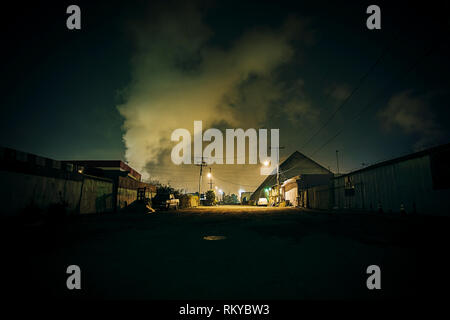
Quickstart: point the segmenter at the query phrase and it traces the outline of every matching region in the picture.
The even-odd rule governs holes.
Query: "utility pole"
[[[339,174],[339,163],[338,152],[340,151],[336,150],[336,154],[337,168],[337,174]]]
[[[211,166],[209,169],[209,180],[210,190],[212,190],[212,181]]]
[[[277,153],[277,165],[276,182],[277,198],[276,202],[279,203],[281,202],[280,182],[279,179],[279,151],[280,149],[284,149],[283,145],[282,147],[271,147],[271,157],[272,155],[272,149],[279,149]]]
[[[280,190],[279,177],[279,165],[277,160],[277,174],[276,179],[277,185],[276,183],[277,189],[277,202],[278,204],[281,200]]]
[[[200,203],[201,193],[202,176],[202,171],[203,167],[207,166],[206,165],[206,162],[203,161],[203,157],[202,155],[201,164],[197,164],[195,165],[200,166],[199,180],[198,191],[199,197],[199,201]]]

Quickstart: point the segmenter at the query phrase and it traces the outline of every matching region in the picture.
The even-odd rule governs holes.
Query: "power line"
[[[370,74],[381,61],[387,52],[391,45],[386,45],[380,55],[377,59],[371,66],[368,70],[359,80],[351,92],[341,104],[335,110],[322,126],[304,143],[301,149],[304,149],[322,130],[333,120],[336,115],[346,104],[352,97],[358,89],[359,89]]]
[[[424,59],[431,55],[435,49],[439,46],[435,45],[437,46],[432,46],[420,56],[416,59],[414,63],[407,69],[405,71],[402,75],[405,76],[415,69],[423,60]],[[347,127],[343,127],[335,134],[317,149],[310,155],[313,156],[344,131],[348,126]],[[374,100],[370,102],[362,109],[360,111],[354,118],[353,120],[357,119],[363,114],[372,106],[373,106],[375,101]],[[383,91],[389,87],[397,80],[399,80],[403,78],[403,77],[395,77],[393,80],[386,85],[382,91]],[[400,73],[399,76],[402,76]]]
[[[246,187],[250,187],[254,188],[259,187],[254,185],[249,185],[238,183],[233,182],[219,178],[220,177],[215,176],[216,179],[221,181],[224,182],[229,183],[235,185]]]

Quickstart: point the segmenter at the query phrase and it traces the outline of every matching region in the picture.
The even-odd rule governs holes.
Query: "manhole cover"
[[[204,236],[203,239],[206,240],[223,240],[227,238],[224,236]]]

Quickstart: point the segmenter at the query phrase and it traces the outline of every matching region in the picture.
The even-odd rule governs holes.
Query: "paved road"
[[[219,206],[149,214],[127,213],[77,217],[69,221],[38,225],[15,225],[2,228],[2,242],[5,246],[3,264],[10,294],[19,296],[99,298],[204,299],[343,299],[408,297],[424,295],[423,290],[427,290],[427,296],[437,294],[436,290],[445,285],[440,278],[447,278],[448,266],[444,259],[447,254],[448,231],[448,218],[431,219],[420,217],[406,217],[328,212],[314,212],[291,208],[266,208],[239,206]],[[75,292],[66,290],[66,267],[73,264],[80,265],[82,272],[82,290]],[[382,291],[369,291],[366,287],[366,267],[376,264],[382,268]]]

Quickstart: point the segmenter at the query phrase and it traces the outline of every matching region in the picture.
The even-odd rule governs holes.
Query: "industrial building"
[[[60,161],[31,154],[8,148],[0,147],[0,198],[2,205],[0,216],[17,216],[27,211],[32,212],[44,212],[55,206],[63,207],[68,214],[100,213],[117,211],[136,200],[139,190],[145,190],[146,197],[151,197],[156,191],[156,187],[140,181],[141,175],[121,161]]]
[[[334,178],[333,185],[329,190],[334,195],[334,209],[350,209],[386,212],[399,212],[444,215],[450,214],[450,143],[380,163]],[[319,201],[313,206],[327,206]],[[309,190],[313,194],[320,190]],[[327,189],[322,188],[321,193]]]
[[[311,188],[321,186],[328,186],[330,185],[333,174],[302,174],[289,179],[283,182],[280,187],[280,192],[282,196],[282,201],[286,201],[287,205],[297,206],[302,207],[310,207],[309,203],[310,199],[309,195],[307,191]],[[328,201],[332,201],[329,198]]]
[[[296,150],[295,152],[279,165],[279,170],[280,190],[277,190],[276,185],[277,183],[275,175],[269,175],[250,197],[252,203],[256,204],[259,198],[267,198],[270,205],[288,200],[289,205],[298,206],[307,200],[301,197],[301,190],[320,185],[328,185],[333,175],[330,171],[316,162]]]
[[[132,202],[136,200],[138,190],[142,190],[146,198],[152,199],[156,192],[156,186],[141,182],[141,174],[132,168],[127,164],[120,160],[69,160],[62,163],[68,164],[72,163],[77,167],[79,172],[87,175],[110,179],[113,184],[113,197],[114,209],[115,211],[124,208]]]
[[[249,203],[249,200],[251,196],[254,193],[252,192],[245,192],[245,191],[240,193],[240,198],[241,204],[244,204],[245,205]]]
[[[258,198],[266,197],[271,205],[282,202],[288,205],[314,209],[335,210],[352,210],[359,211],[415,213],[439,215],[450,215],[450,143],[379,163],[345,174],[336,176],[315,162],[300,153],[296,152],[280,165],[280,187],[277,191],[275,175],[268,176],[251,197],[256,202]]]

